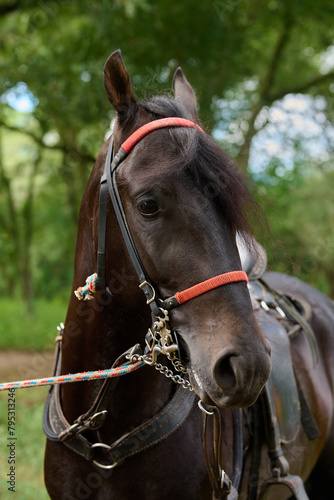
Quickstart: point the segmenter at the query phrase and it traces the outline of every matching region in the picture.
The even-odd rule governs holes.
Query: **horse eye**
[[[153,200],[145,200],[141,202],[140,202],[138,206],[138,208],[141,214],[146,215],[152,215],[156,213],[159,209],[155,201]]]

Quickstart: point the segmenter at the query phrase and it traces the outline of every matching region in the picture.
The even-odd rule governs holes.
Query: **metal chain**
[[[180,360],[176,359],[175,360],[171,360],[172,364],[176,371],[181,372],[185,374],[187,374],[188,371],[187,368]]]
[[[186,389],[193,392],[193,389],[190,382],[184,378],[177,374],[176,374],[170,369],[166,366],[156,362],[152,364],[152,357],[148,354],[136,354],[138,353],[131,354],[126,356],[132,363],[140,361],[151,366],[153,365],[157,370],[168,378],[170,378],[174,383],[182,385]],[[186,376],[187,372],[187,367],[179,360],[171,360],[172,363],[176,371],[184,373]],[[137,346],[133,347],[136,348]]]
[[[186,389],[190,391],[194,391],[189,380],[183,379],[180,375],[176,374],[166,366],[159,363],[155,363],[154,367],[161,373],[172,380],[174,383],[182,385],[184,389]]]

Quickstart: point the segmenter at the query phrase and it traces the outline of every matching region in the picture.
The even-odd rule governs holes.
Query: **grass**
[[[42,428],[42,418],[44,402],[48,389],[46,387],[20,390],[15,391],[15,412],[16,416],[15,437],[17,438],[15,442],[15,474],[16,478],[15,493],[8,491],[8,486],[6,476],[9,472],[8,455],[9,449],[7,446],[9,437],[7,424],[8,410],[8,392],[0,392],[0,498],[5,500],[14,498],[17,500],[47,500],[49,497],[44,486],[43,473],[43,463],[44,457],[45,437]]]
[[[8,392],[0,392],[0,498],[5,500],[14,498],[18,500],[45,500],[49,498],[44,485],[43,472],[44,451],[46,439],[42,427],[42,419],[44,403],[48,388],[43,387],[17,390],[15,394],[16,416],[15,436],[17,439],[15,443],[16,461],[15,465],[16,481],[15,493],[8,491],[7,476],[9,472],[8,454],[11,450],[7,447],[9,435],[7,423],[8,419]],[[39,351],[54,349],[54,341],[59,323],[64,321],[67,307],[66,302],[58,300],[47,301],[42,299],[35,300],[33,304],[33,314],[28,314],[24,303],[13,299],[1,298],[0,303],[0,350],[15,349],[33,351],[37,357]]]
[[[36,350],[53,349],[54,345],[54,339],[57,332],[56,328],[60,323],[64,321],[67,307],[67,302],[58,300],[47,301],[43,299],[36,299],[33,304],[33,312],[29,314],[24,303],[13,299],[2,298],[0,301],[0,349],[32,349]]]

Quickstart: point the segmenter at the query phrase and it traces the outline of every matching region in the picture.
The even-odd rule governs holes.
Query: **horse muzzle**
[[[222,408],[237,407],[249,407],[256,401],[262,389],[269,377],[271,369],[270,346],[265,341],[263,352],[248,352],[242,353],[226,347],[210,364],[210,360],[198,364],[192,363],[189,369],[189,376],[192,384],[195,391],[203,402],[210,405],[215,405]]]

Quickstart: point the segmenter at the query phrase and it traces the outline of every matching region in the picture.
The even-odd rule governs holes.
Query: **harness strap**
[[[271,498],[271,490],[277,491],[279,486],[284,486],[288,488],[292,494],[292,498],[299,500],[310,500],[306,493],[302,479],[298,476],[289,474],[289,464],[284,455],[281,447],[280,432],[278,426],[272,399],[266,383],[262,396],[262,401],[263,405],[265,426],[267,433],[268,454],[270,462],[271,473],[272,477],[265,481],[261,487],[260,500],[266,500]]]
[[[122,149],[128,154],[138,142],[149,133],[155,130],[168,127],[179,127],[196,128],[203,133],[205,133],[201,127],[197,124],[187,119],[182,118],[178,117],[170,117],[166,118],[155,120],[144,125],[135,131],[122,145]]]
[[[99,208],[98,231],[98,244],[97,261],[98,289],[102,290],[106,289],[106,237],[107,215],[108,194],[108,190],[106,172],[106,167],[104,173],[101,179],[100,186]],[[113,137],[111,137],[106,161],[105,165],[112,160],[113,152]]]
[[[247,500],[257,500],[257,494],[259,481],[259,477],[261,461],[261,453],[263,442],[263,428],[265,424],[262,417],[263,417],[261,410],[258,403],[250,407],[252,426],[250,431],[251,435],[250,449],[251,457],[251,461],[249,477],[248,483]],[[249,423],[248,422],[250,428],[250,421]]]
[[[231,480],[232,480],[232,486],[239,492],[240,487],[243,469],[243,425],[242,408],[234,408],[233,413],[233,472]]]
[[[233,420],[233,467],[232,482],[222,467],[222,446],[221,415],[220,410],[216,407],[210,406],[209,408],[205,408],[200,400],[198,405],[202,412],[203,417],[202,440],[203,448],[206,461],[207,469],[213,492],[212,497],[213,500],[237,500],[242,470],[243,453],[242,438],[242,429],[241,410],[238,409],[234,411]]]
[[[299,324],[305,333],[308,339],[311,349],[313,357],[314,364],[318,363],[319,357],[319,350],[315,336],[314,332],[311,326],[301,314],[297,310],[291,303],[287,297],[273,289],[262,278],[258,281],[260,281],[275,299],[288,318],[289,319]]]
[[[191,287],[181,292],[177,292],[174,296],[179,305],[180,305],[209,291],[224,285],[237,282],[244,281],[248,284],[248,279],[247,274],[243,271],[232,271],[217,276],[202,282]],[[170,299],[167,299],[167,303]]]
[[[60,401],[60,386],[54,386],[48,396],[45,407],[43,422],[43,428],[45,433],[50,440],[61,442],[69,449],[102,468],[111,469],[121,464],[127,458],[148,449],[169,436],[181,426],[191,411],[196,395],[182,387],[178,387],[174,395],[167,405],[157,414],[149,420],[123,436],[111,445],[98,442],[93,443],[83,435],[76,433],[76,424],[70,425],[63,414]],[[102,425],[101,420],[86,420],[87,425],[81,428],[81,433],[90,430],[95,430]],[[107,452],[101,459],[99,451],[100,447]],[[98,412],[97,417],[101,416]]]
[[[44,409],[43,420],[43,428],[47,438],[53,441],[63,442],[65,446],[82,457],[93,462],[101,468],[111,469],[122,463],[128,457],[150,448],[170,435],[177,430],[188,416],[193,407],[196,395],[180,386],[176,390],[171,399],[163,409],[150,419],[123,436],[110,445],[98,442],[92,444],[83,434],[87,431],[93,431],[99,429],[104,423],[107,413],[107,409],[118,379],[105,379],[100,390],[92,405],[86,413],[78,417],[72,425],[67,420],[62,410],[59,385],[52,386],[48,394]],[[63,332],[61,329],[58,339],[56,349],[56,362],[54,370],[55,374],[59,374],[61,369],[61,341]],[[114,366],[119,365],[126,352],[115,361]],[[103,464],[96,456],[101,456],[101,448],[104,452]]]
[[[52,395],[53,387],[50,388],[45,405],[43,419],[43,425],[44,431],[48,438],[54,441],[62,441],[69,437],[79,434],[88,428],[91,430],[97,429],[103,425],[106,416],[106,412],[110,399],[118,381],[118,377],[105,379],[91,407],[87,412],[76,419],[73,425],[69,425],[63,414],[60,401],[60,389],[58,385],[55,389]],[[63,332],[63,327],[59,332],[57,339],[56,350],[56,360],[53,371],[54,375],[59,375],[61,371],[61,344]],[[117,359],[113,365],[113,367],[119,366],[126,353],[125,353]]]
[[[107,453],[109,458],[112,462],[113,467],[117,466],[127,458],[148,449],[169,436],[181,426],[194,406],[196,395],[192,392],[180,386],[176,391],[169,403],[158,413],[148,421],[124,435],[111,445]]]
[[[112,160],[112,146],[110,143],[105,166],[105,170],[108,188],[111,199],[117,219],[124,241],[138,276],[140,285],[145,295],[152,312],[156,316],[160,316],[161,312],[155,296],[155,291],[148,279],[145,273],[144,269],[133,240],[127,223],[124,210],[118,189],[116,179],[116,172],[117,168],[127,155],[122,146]],[[111,163],[109,163],[109,159],[111,159]]]
[[[297,387],[299,397],[299,401],[301,410],[301,419],[304,430],[310,440],[314,440],[319,438],[321,434],[315,420],[313,416],[310,408],[300,384],[300,383],[297,375],[295,371],[295,376]]]
[[[217,407],[211,407],[207,410],[203,410],[203,430],[202,439],[207,468],[208,473],[213,491],[213,499],[226,499],[231,490],[231,482],[222,467],[221,461],[222,455],[221,416]],[[211,427],[211,435],[209,438],[209,427]],[[208,425],[210,421],[212,425]]]

